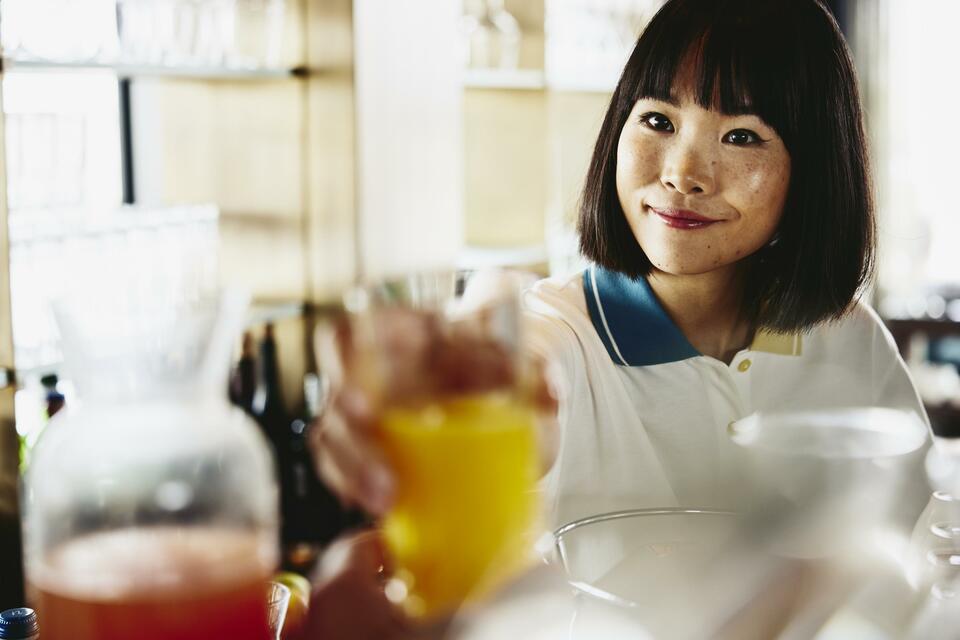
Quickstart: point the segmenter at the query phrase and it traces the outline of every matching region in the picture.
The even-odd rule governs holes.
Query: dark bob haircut
[[[635,45],[608,107],[587,174],[578,223],[581,253],[603,267],[637,278],[647,275],[653,266],[636,241],[619,202],[616,185],[617,146],[620,133],[635,103],[642,98],[675,99],[675,80],[684,69],[691,77],[697,104],[729,114],[755,113],[779,133],[791,158],[791,177],[783,214],[772,243],[743,261],[745,290],[740,314],[756,326],[778,332],[804,331],[823,321],[843,317],[873,270],[875,228],[871,181],[857,82],[851,56],[835,20],[819,0],[669,0],[653,18]]]

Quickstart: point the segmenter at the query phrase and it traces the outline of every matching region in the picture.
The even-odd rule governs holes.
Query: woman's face
[[[790,180],[791,160],[777,132],[755,115],[727,115],[700,107],[688,93],[674,103],[642,98],[635,105],[618,141],[616,183],[619,199],[635,238],[655,268],[674,275],[700,274],[728,266],[760,249],[771,240],[782,214]]]

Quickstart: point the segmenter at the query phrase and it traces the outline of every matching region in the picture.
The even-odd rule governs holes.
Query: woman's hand
[[[330,490],[349,506],[357,506],[373,516],[382,516],[392,504],[395,491],[395,479],[375,441],[376,419],[369,397],[358,387],[352,386],[334,393],[330,405],[313,428],[308,431],[310,445],[313,451],[319,475]]]
[[[471,279],[460,305],[461,318],[442,327],[435,315],[403,307],[384,308],[370,315],[363,329],[376,335],[376,353],[353,333],[359,330],[345,320],[319,328],[316,335],[318,362],[331,381],[331,403],[308,434],[320,476],[328,486],[348,506],[358,506],[373,516],[381,516],[390,508],[395,492],[395,479],[376,441],[378,406],[395,398],[436,397],[447,394],[470,393],[515,386],[537,407],[541,461],[544,472],[552,465],[559,439],[556,424],[557,402],[546,363],[538,359],[519,360],[486,332],[490,323],[495,322],[496,305],[525,281],[518,277],[483,273]]]
[[[395,479],[376,441],[377,421],[377,399],[356,380],[361,374],[357,359],[349,353],[348,340],[341,336],[350,330],[342,325],[334,330],[334,336],[326,338],[340,343],[340,374],[333,376],[331,403],[308,434],[319,474],[328,487],[348,506],[358,506],[374,517],[383,515],[391,506],[395,491]],[[491,388],[514,383],[515,367],[509,355],[491,346],[459,335],[455,344],[444,345],[442,349],[430,349],[436,356],[424,356],[414,345],[426,343],[413,332],[397,334],[397,341],[411,343],[397,348],[404,352],[407,362],[427,357],[431,358],[426,368],[436,380],[430,386],[441,385],[440,393]],[[548,470],[556,454],[558,435],[556,421],[557,403],[546,365],[539,359],[525,366],[525,392],[538,412],[538,439],[542,471]],[[412,372],[403,377],[403,395],[422,392],[421,386],[429,384]],[[402,323],[405,328],[411,329],[410,323]]]
[[[381,538],[374,530],[342,537],[330,545],[322,557],[312,581],[314,585],[306,622],[295,640],[387,640],[410,637],[414,633],[411,623],[401,611],[385,597],[382,583],[385,560]]]

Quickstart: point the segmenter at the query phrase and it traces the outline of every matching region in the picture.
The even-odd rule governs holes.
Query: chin
[[[678,260],[673,257],[667,258],[659,258],[653,257],[648,253],[651,263],[655,269],[664,273],[677,276],[686,275],[700,275],[728,267],[731,263],[727,261],[718,261],[717,259],[705,258],[701,258],[689,260]]]
[[[701,275],[712,271],[719,267],[702,267],[683,265],[675,265],[669,264],[662,266],[654,263],[654,268],[659,271],[667,274],[676,276],[691,275]]]

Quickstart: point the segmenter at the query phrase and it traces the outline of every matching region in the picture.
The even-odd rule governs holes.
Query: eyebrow
[[[655,100],[667,103],[679,109],[680,105],[680,101],[672,94],[665,99],[652,96],[640,96],[640,99],[648,99]]]
[[[722,111],[723,115],[728,116],[754,116],[765,122],[765,121],[749,104],[736,108],[731,111]],[[664,102],[676,108],[680,108],[680,100],[672,94],[666,98],[661,98],[650,95],[646,96],[640,96],[639,100],[646,99]]]

